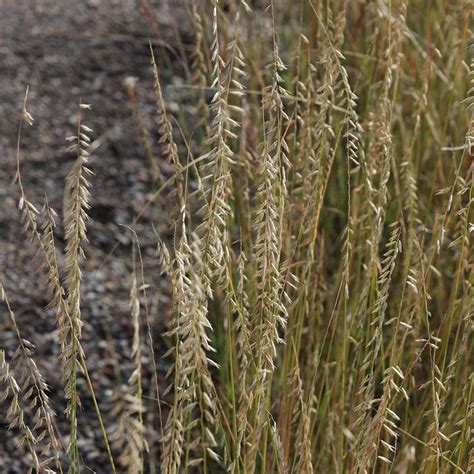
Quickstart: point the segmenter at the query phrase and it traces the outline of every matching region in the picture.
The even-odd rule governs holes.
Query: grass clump
[[[462,2],[381,1],[371,2],[251,2],[235,1],[202,5],[193,2],[188,10],[197,37],[190,62],[189,94],[198,116],[192,118],[193,135],[183,141],[166,106],[157,61],[151,52],[160,147],[168,165],[152,172],[159,186],[147,206],[166,190],[174,240],[158,244],[159,266],[168,279],[173,311],[171,326],[164,337],[171,358],[167,383],[153,376],[158,406],[143,399],[141,352],[153,347],[143,265],[140,278],[134,261],[131,290],[131,316],[134,333],[131,356],[135,363],[123,401],[121,426],[110,449],[104,424],[100,423],[112,470],[114,454],[121,468],[130,472],[290,472],[471,472],[474,468],[473,421],[473,260],[471,251],[473,176],[473,60],[468,56],[472,41],[469,6]],[[82,244],[86,239],[88,129],[80,124],[72,143],[79,156],[66,184],[64,221],[66,228],[66,277],[63,284],[55,259],[52,217],[40,228],[38,211],[28,202],[17,171],[26,228],[43,256],[48,288],[60,316],[70,431],[67,453],[71,472],[80,472],[76,425],[78,401],[75,386],[79,371],[89,378],[81,345],[80,293]],[[13,426],[21,429],[40,473],[34,432],[26,424],[19,389],[4,353],[0,351],[1,378],[12,401]],[[41,404],[41,417],[53,417],[42,377],[36,371],[29,344],[19,337],[22,357],[29,372],[25,379]],[[43,434],[61,471],[59,435],[52,428]],[[154,164],[148,133],[143,133],[147,159]],[[150,413],[160,433],[148,429],[144,417]],[[182,114],[182,130],[190,128]],[[19,332],[10,306],[11,321]]]

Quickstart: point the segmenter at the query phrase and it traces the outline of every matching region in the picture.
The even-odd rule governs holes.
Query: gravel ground
[[[65,137],[74,133],[79,100],[92,104],[93,110],[87,114],[84,122],[94,130],[93,137],[98,147],[90,162],[93,172],[92,203],[87,260],[84,265],[82,310],[84,322],[83,342],[96,391],[110,431],[115,430],[115,420],[108,415],[112,405],[112,393],[119,374],[126,381],[131,369],[129,357],[132,332],[128,307],[128,288],[131,263],[131,240],[122,224],[129,224],[153,191],[153,184],[140,143],[123,83],[127,76],[137,77],[140,107],[148,126],[153,127],[152,75],[149,60],[148,38],[153,37],[166,84],[180,84],[180,68],[171,53],[166,61],[162,42],[173,43],[177,23],[184,32],[183,10],[179,3],[155,2],[156,23],[145,20],[135,0],[0,0],[0,203],[0,280],[6,289],[23,335],[36,345],[34,357],[51,388],[51,395],[58,413],[58,426],[66,441],[68,427],[63,413],[64,405],[58,360],[58,347],[53,315],[44,308],[47,302],[43,285],[32,261],[34,249],[22,233],[17,206],[18,194],[11,182],[15,168],[15,154],[19,114],[26,87],[30,88],[28,108],[35,120],[34,126],[25,130],[22,140],[22,175],[29,199],[41,208],[46,193],[51,204],[57,211],[61,208],[63,183],[75,157],[66,153]],[[157,352],[161,351],[159,335],[167,318],[168,307],[164,282],[159,278],[154,252],[156,239],[150,222],[166,233],[160,212],[151,207],[136,229],[140,240],[150,292],[152,326],[156,332]],[[85,472],[110,473],[103,454],[104,450],[84,381],[80,380],[84,409],[80,415],[80,450]],[[27,450],[17,447],[18,432],[7,429],[6,406],[4,402],[0,407],[0,473],[24,473],[29,463]],[[16,344],[3,304],[0,308],[0,346],[11,358]],[[60,221],[58,227],[58,246],[62,251],[64,244]],[[144,367],[150,367],[149,355],[144,353]],[[170,102],[173,106],[173,95],[166,89]]]

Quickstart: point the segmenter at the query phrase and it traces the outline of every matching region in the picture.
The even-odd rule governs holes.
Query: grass
[[[181,113],[176,120],[167,111],[157,61],[151,50],[161,162],[154,155],[151,139],[138,110],[135,83],[127,85],[133,113],[157,189],[145,207],[153,206],[158,196],[166,193],[167,214],[174,237],[170,242],[158,238],[157,266],[166,277],[173,308],[173,319],[160,344],[168,344],[168,379],[158,379],[147,291],[138,238],[134,238],[130,299],[133,334],[130,351],[136,367],[116,403],[120,429],[108,436],[81,345],[81,267],[89,201],[89,129],[85,124],[88,105],[82,104],[76,136],[69,138],[77,159],[66,182],[63,219],[66,241],[64,270],[58,266],[54,241],[55,212],[46,203],[42,213],[27,199],[20,172],[20,139],[23,123],[33,125],[25,101],[18,143],[17,182],[23,219],[43,265],[52,307],[56,308],[70,433],[58,433],[44,380],[37,369],[31,344],[23,338],[4,290],[1,296],[19,340],[13,362],[0,352],[1,387],[10,406],[10,425],[21,432],[34,471],[81,472],[77,427],[78,408],[77,379],[85,376],[94,404],[110,466],[106,472],[308,473],[317,472],[473,472],[474,466],[473,254],[470,246],[473,227],[474,67],[468,2],[402,0],[363,2],[298,0],[248,3],[236,0],[225,3],[191,3],[187,9],[195,37],[188,69],[186,99],[195,103],[193,118]],[[143,390],[143,351],[152,351],[154,403],[148,403]],[[193,130],[184,139],[181,130]]]

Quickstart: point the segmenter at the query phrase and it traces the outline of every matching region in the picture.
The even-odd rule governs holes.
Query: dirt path
[[[50,385],[53,399],[59,403],[62,396],[57,360],[58,347],[53,314],[43,309],[47,301],[43,286],[32,262],[33,248],[22,234],[17,207],[17,193],[11,182],[15,167],[15,151],[19,113],[26,86],[30,86],[29,109],[35,120],[34,126],[25,130],[22,141],[23,177],[30,200],[40,207],[46,193],[51,204],[57,211],[61,208],[63,183],[74,158],[66,153],[65,137],[74,133],[79,100],[92,104],[93,109],[86,118],[87,125],[94,129],[93,137],[100,145],[90,161],[95,175],[92,188],[93,198],[83,289],[84,343],[95,385],[105,412],[109,411],[117,367],[112,362],[111,350],[117,351],[122,375],[126,377],[131,364],[127,356],[131,336],[128,305],[128,287],[131,249],[130,238],[121,225],[129,223],[146,200],[152,188],[149,171],[140,144],[123,84],[125,77],[133,76],[138,79],[141,109],[149,122],[153,120],[152,78],[149,60],[148,36],[157,37],[140,13],[135,0],[0,0],[0,280],[7,290],[24,336],[37,345],[36,359]],[[86,465],[95,472],[107,472],[101,441],[93,419],[88,419],[90,400],[84,395],[85,410],[81,416],[81,454]],[[23,448],[17,449],[18,434],[7,430],[5,419],[6,407],[0,405],[0,473],[24,473],[28,460]],[[156,286],[161,284],[154,263],[155,238],[149,221],[159,226],[160,216],[151,210],[138,228],[142,249],[150,264],[149,279]],[[176,2],[170,5],[160,2],[158,23],[162,40],[173,38],[172,19],[181,7]],[[11,358],[15,345],[15,339],[2,305],[0,315],[0,346]],[[158,332],[166,315],[166,298],[158,291],[152,291],[153,320]],[[60,431],[67,433],[64,417],[59,411],[58,420]],[[107,256],[118,240],[121,244],[111,257]],[[59,225],[58,242],[62,248],[62,232]],[[114,429],[113,420],[108,420],[110,430]]]

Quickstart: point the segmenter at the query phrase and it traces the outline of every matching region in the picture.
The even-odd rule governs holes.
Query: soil
[[[94,175],[92,182],[92,202],[82,288],[83,343],[94,385],[109,433],[116,430],[116,417],[111,415],[114,387],[129,378],[133,365],[130,359],[132,330],[129,306],[129,286],[132,256],[132,234],[125,228],[141,210],[155,188],[139,137],[123,82],[129,76],[137,78],[140,111],[155,140],[153,85],[148,40],[153,39],[161,70],[163,84],[179,85],[182,75],[180,63],[176,58],[175,50],[178,28],[185,37],[186,25],[182,2],[149,2],[157,14],[153,21],[142,14],[137,0],[0,0],[0,281],[5,287],[23,336],[35,345],[34,358],[50,387],[50,394],[57,412],[58,427],[65,443],[69,427],[65,416],[58,340],[53,313],[45,308],[48,303],[42,278],[33,259],[35,248],[22,231],[18,206],[18,191],[11,181],[14,175],[18,124],[25,91],[29,85],[28,110],[34,118],[34,125],[24,129],[21,143],[22,175],[28,198],[40,209],[46,196],[54,209],[61,211],[64,180],[75,158],[67,153],[65,137],[74,134],[80,100],[93,106],[86,114],[83,122],[95,131],[92,135],[94,152],[89,163]],[[158,355],[165,349],[160,338],[169,312],[165,281],[160,277],[155,251],[157,240],[152,224],[165,236],[169,231],[159,206],[150,206],[135,227],[144,258],[152,328]],[[78,382],[84,408],[79,414],[80,452],[85,472],[110,473],[98,426],[84,380]],[[15,429],[9,430],[6,414],[8,403],[0,403],[0,473],[24,473],[31,464],[27,450],[18,446],[19,434]],[[3,303],[0,307],[0,348],[6,351],[7,360],[11,360],[17,343]],[[145,383],[151,379],[150,356],[144,351]],[[57,239],[60,255],[64,248],[63,233],[59,217]],[[172,107],[175,88],[163,88]],[[162,378],[166,368],[160,357],[158,364],[159,374]],[[160,199],[161,209],[169,204],[165,198]]]

